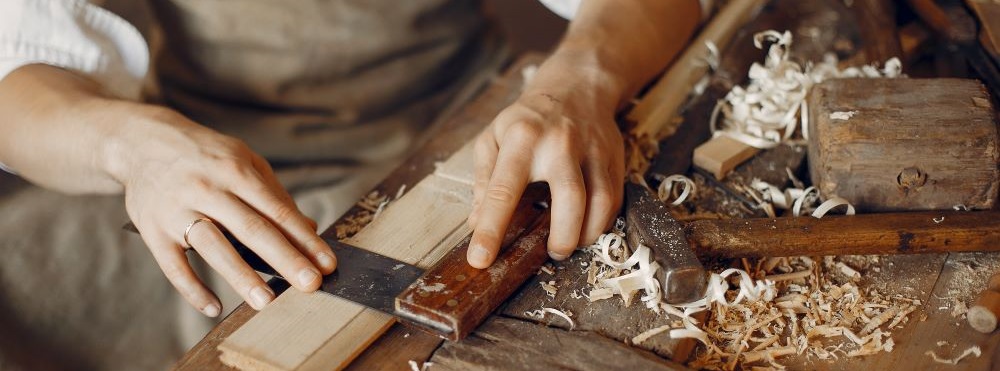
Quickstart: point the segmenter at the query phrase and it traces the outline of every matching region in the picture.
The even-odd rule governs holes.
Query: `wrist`
[[[628,99],[625,95],[629,88],[627,80],[616,66],[616,62],[604,56],[600,51],[593,48],[573,48],[561,47],[541,65],[535,76],[525,87],[523,96],[547,96],[566,103],[583,100],[579,103],[591,105],[601,110],[614,112],[622,102]]]
[[[143,152],[136,149],[148,142],[150,138],[155,137],[155,133],[149,132],[144,135],[141,133],[151,120],[155,120],[156,112],[165,109],[145,104],[123,101],[104,100],[93,104],[97,110],[98,120],[103,116],[100,133],[103,138],[93,160],[99,170],[124,187],[128,181],[136,163],[142,161],[136,157]]]

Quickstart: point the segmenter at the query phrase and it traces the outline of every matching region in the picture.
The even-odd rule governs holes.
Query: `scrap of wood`
[[[694,152],[693,163],[697,166],[708,171],[714,175],[716,179],[721,180],[737,166],[756,155],[760,150],[724,135],[720,135],[697,147]]]

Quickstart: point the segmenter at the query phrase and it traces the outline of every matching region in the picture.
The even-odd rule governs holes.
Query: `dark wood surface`
[[[448,342],[431,357],[432,370],[593,370],[597,371],[614,370],[686,370],[683,366],[657,357],[652,354],[636,350],[625,344],[592,333],[579,331],[565,331],[538,324],[502,317],[492,317],[470,337],[461,343]]]
[[[925,212],[825,216],[821,219],[810,217],[800,217],[712,220],[695,221],[686,225],[687,236],[699,255],[706,258],[750,258],[792,256],[855,255],[883,255],[983,251],[1000,251],[1000,213],[992,211],[969,212],[953,211],[929,211]]]
[[[467,254],[470,237],[466,237],[462,242],[443,257],[420,278],[398,296],[396,300],[396,310],[405,318],[425,327],[455,342],[463,339],[503,302],[530,276],[535,273],[548,258],[546,247],[549,229],[549,216],[546,207],[542,207],[549,198],[547,187],[542,184],[532,184],[524,193],[511,221],[496,259],[488,269],[475,269],[467,263]]]

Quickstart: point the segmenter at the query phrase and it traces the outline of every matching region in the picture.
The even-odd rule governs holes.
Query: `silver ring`
[[[200,217],[188,224],[184,232],[183,238],[185,245],[184,250],[190,250],[194,248],[188,240],[190,232],[195,225],[201,222],[208,222],[214,224],[214,222],[212,219],[205,217]]]

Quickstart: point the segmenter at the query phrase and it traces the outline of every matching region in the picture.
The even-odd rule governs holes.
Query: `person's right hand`
[[[111,175],[124,186],[127,211],[166,277],[189,303],[206,315],[214,317],[221,313],[221,305],[216,295],[205,286],[189,265],[186,255],[185,228],[198,218],[209,218],[215,223],[199,222],[192,226],[187,237],[190,244],[254,309],[260,309],[274,299],[275,294],[238,254],[221,232],[225,229],[266,261],[294,287],[304,291],[314,291],[321,285],[321,275],[329,274],[335,269],[336,261],[331,249],[315,232],[316,224],[300,212],[291,197],[278,182],[267,162],[240,141],[194,123],[175,111],[160,107],[134,104],[116,105],[108,114],[109,120],[128,118],[128,123],[111,136],[113,152],[117,158],[110,168]]]

